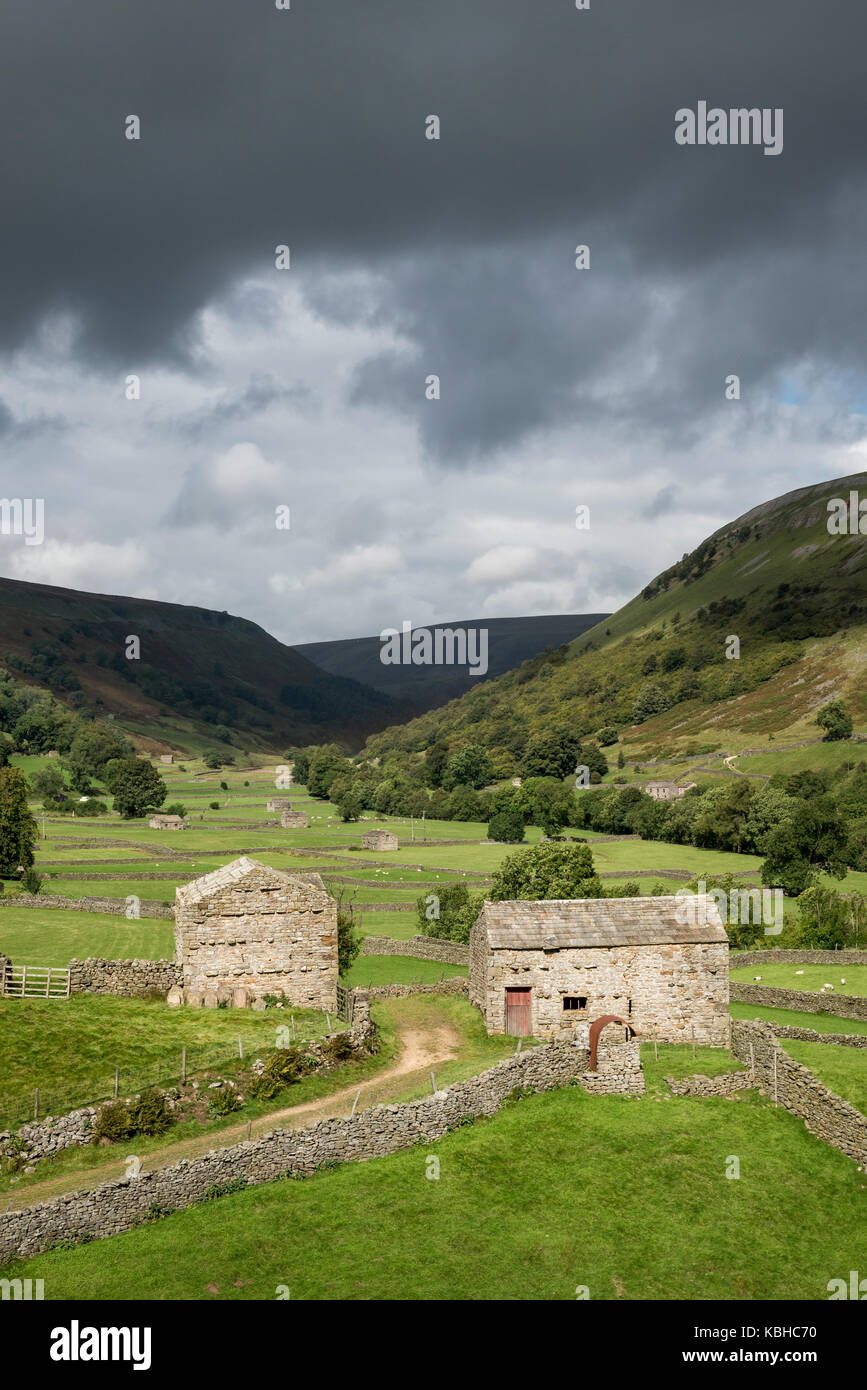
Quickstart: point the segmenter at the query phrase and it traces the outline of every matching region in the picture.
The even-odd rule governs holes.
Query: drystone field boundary
[[[784,988],[732,981],[730,985],[730,1001],[811,1013],[824,1013],[867,1022],[867,997],[863,997]]]
[[[227,1192],[288,1177],[303,1177],[331,1164],[375,1159],[422,1143],[436,1142],[464,1121],[495,1114],[515,1092],[543,1091],[575,1083],[594,1093],[641,1093],[645,1089],[638,1045],[635,1040],[600,1047],[596,1073],[589,1073],[588,1050],[557,1041],[527,1050],[466,1081],[418,1101],[374,1107],[344,1119],[329,1119],[297,1131],[276,1129],[264,1138],[212,1151],[203,1157],[103,1184],[91,1190],[0,1215],[0,1262],[33,1255],[60,1243],[106,1237]]]

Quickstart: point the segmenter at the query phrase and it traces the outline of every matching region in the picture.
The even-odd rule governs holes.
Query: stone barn
[[[158,757],[161,764],[173,764],[173,754],[168,753],[166,754],[162,754]]]
[[[176,889],[175,930],[175,962],[182,967],[184,993],[189,1003],[202,1001],[189,995],[228,997],[240,989],[253,1001],[267,994],[282,994],[297,1007],[335,1010],[338,978],[337,906],[317,873],[291,875],[244,856],[225,866]]]
[[[470,935],[469,998],[482,1012],[488,1032],[557,1038],[608,1013],[623,1018],[644,1038],[682,1042],[727,1047],[729,1038],[729,942],[713,898],[699,895],[686,901],[672,897],[605,899],[485,902]]]
[[[366,849],[378,851],[396,851],[399,847],[398,836],[392,832],[377,830],[364,833],[362,840],[362,846]]]
[[[157,814],[150,817],[148,824],[150,828],[157,829],[170,829],[177,830],[185,828],[186,824],[184,818],[178,815],[161,814]]]
[[[291,810],[291,800],[287,797],[273,797],[267,801],[267,810],[272,812],[288,810]]]
[[[303,812],[287,810],[282,810],[280,823],[282,828],[308,828],[308,818],[307,813]]]

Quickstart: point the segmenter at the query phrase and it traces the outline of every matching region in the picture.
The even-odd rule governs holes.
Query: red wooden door
[[[508,1035],[523,1037],[531,1035],[531,988],[507,988],[505,992],[505,1030]]]

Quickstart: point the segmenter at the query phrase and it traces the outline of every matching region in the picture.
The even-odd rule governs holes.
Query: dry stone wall
[[[772,1028],[763,1022],[732,1020],[732,1053],[751,1071],[756,1082],[791,1113],[803,1119],[809,1131],[863,1165],[867,1162],[867,1119],[853,1106],[833,1092],[806,1067],[795,1061],[776,1040]]]
[[[171,988],[181,983],[182,972],[179,966],[170,961],[130,960],[112,960],[100,958],[89,958],[83,961],[71,960],[69,964],[70,976],[70,993],[86,993],[146,999],[156,993],[164,997]]]
[[[732,952],[730,956],[730,967],[735,968],[741,966],[780,963],[836,965],[841,964],[867,964],[867,950],[844,949],[838,950],[809,950],[770,948],[766,950]]]
[[[405,956],[451,964],[469,965],[469,946],[441,939],[418,935],[408,940],[400,940],[382,936],[368,936],[363,939],[363,955]],[[376,903],[376,908],[380,911],[380,905]]]
[[[867,1048],[867,1034],[854,1034],[822,1033],[811,1029],[770,1023],[770,1027],[776,1037],[859,1048]]]
[[[435,1143],[468,1117],[493,1116],[514,1092],[525,1087],[539,1092],[581,1081],[590,1061],[586,1050],[562,1042],[527,1049],[469,1080],[419,1101],[371,1108],[344,1119],[324,1120],[304,1130],[275,1130],[264,1138],[216,1150],[200,1158],[100,1185],[90,1191],[65,1196],[32,1207],[0,1214],[0,1262],[33,1255],[63,1241],[105,1237],[128,1230],[160,1214],[188,1207],[242,1179],[249,1185],[308,1175],[325,1166],[350,1161],[367,1161],[420,1144]],[[599,1084],[605,1067],[612,1067],[612,1077],[635,1078],[636,1043],[625,1045],[634,1055],[620,1059],[618,1047],[599,1047]]]
[[[467,995],[468,983],[465,977],[452,977],[447,979],[429,984],[393,984],[371,987],[366,991],[371,998],[398,998],[418,994],[432,994]]]
[[[730,985],[731,1001],[812,1013],[824,1013],[852,1019],[867,1020],[867,997],[851,996],[828,992],[819,992],[782,988],[732,981]]]
[[[21,894],[0,897],[0,906],[10,906],[28,908],[51,908],[125,916],[127,904],[124,898],[96,898],[90,897],[70,898],[59,895],[42,893],[36,895]],[[174,919],[174,907],[170,904],[139,898],[137,911],[139,917],[167,919]]]
[[[756,1083],[749,1072],[732,1072],[710,1078],[702,1074],[696,1074],[690,1077],[681,1079],[666,1077],[665,1080],[672,1094],[679,1096],[720,1097],[727,1096],[741,1090],[754,1087]]]

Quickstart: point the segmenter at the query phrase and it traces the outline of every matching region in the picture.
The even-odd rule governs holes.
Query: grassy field
[[[247,1051],[275,1048],[277,1027],[288,1022],[287,1010],[167,1009],[162,1001],[147,1001],[92,995],[74,995],[67,1001],[0,999],[0,1113],[33,1101],[35,1087],[40,1089],[40,1112],[57,1114],[113,1093],[115,1067],[120,1069],[120,1094],[130,1094],[155,1081],[160,1070],[168,1082],[180,1070],[181,1048],[187,1046],[187,1069],[191,1075],[206,1052],[222,1052],[229,1061],[237,1054],[239,1034]],[[292,1009],[299,1037],[321,1037],[327,1032],[325,1016],[321,1011]]]
[[[756,976],[761,976],[761,985],[819,992],[826,983],[834,984],[834,993],[857,996],[867,996],[867,965],[817,965],[788,963],[736,967],[731,970],[731,980],[752,983]]]
[[[861,1049],[825,1043],[819,1043],[783,1038],[782,1044],[786,1051],[798,1062],[806,1066],[833,1091],[858,1109],[862,1114],[867,1115],[867,1066]]]
[[[403,984],[419,982],[432,983],[441,979],[468,975],[467,967],[402,956],[360,955],[344,978],[344,983],[354,986],[380,985],[392,983]]]
[[[828,1278],[856,1267],[863,1251],[865,1184],[854,1163],[808,1134],[800,1122],[748,1091],[734,1100],[588,1096],[578,1087],[519,1100],[493,1118],[394,1156],[253,1189],[206,1203],[106,1241],[49,1253],[5,1267],[5,1277],[44,1278],[46,1299],[195,1300],[274,1299],[278,1285],[289,1285],[293,1300],[574,1300],[578,1286],[587,1286],[592,1300],[826,1300]],[[740,1157],[740,1179],[725,1178],[727,1155]],[[430,1154],[440,1161],[439,1180],[426,1178]]]
[[[788,1010],[743,1003],[731,1002],[730,1007],[731,1017],[738,1019],[756,1019],[780,1025],[809,1029],[820,1033],[867,1034],[867,1021],[845,1019],[829,1014],[818,1014],[802,1011]]]

